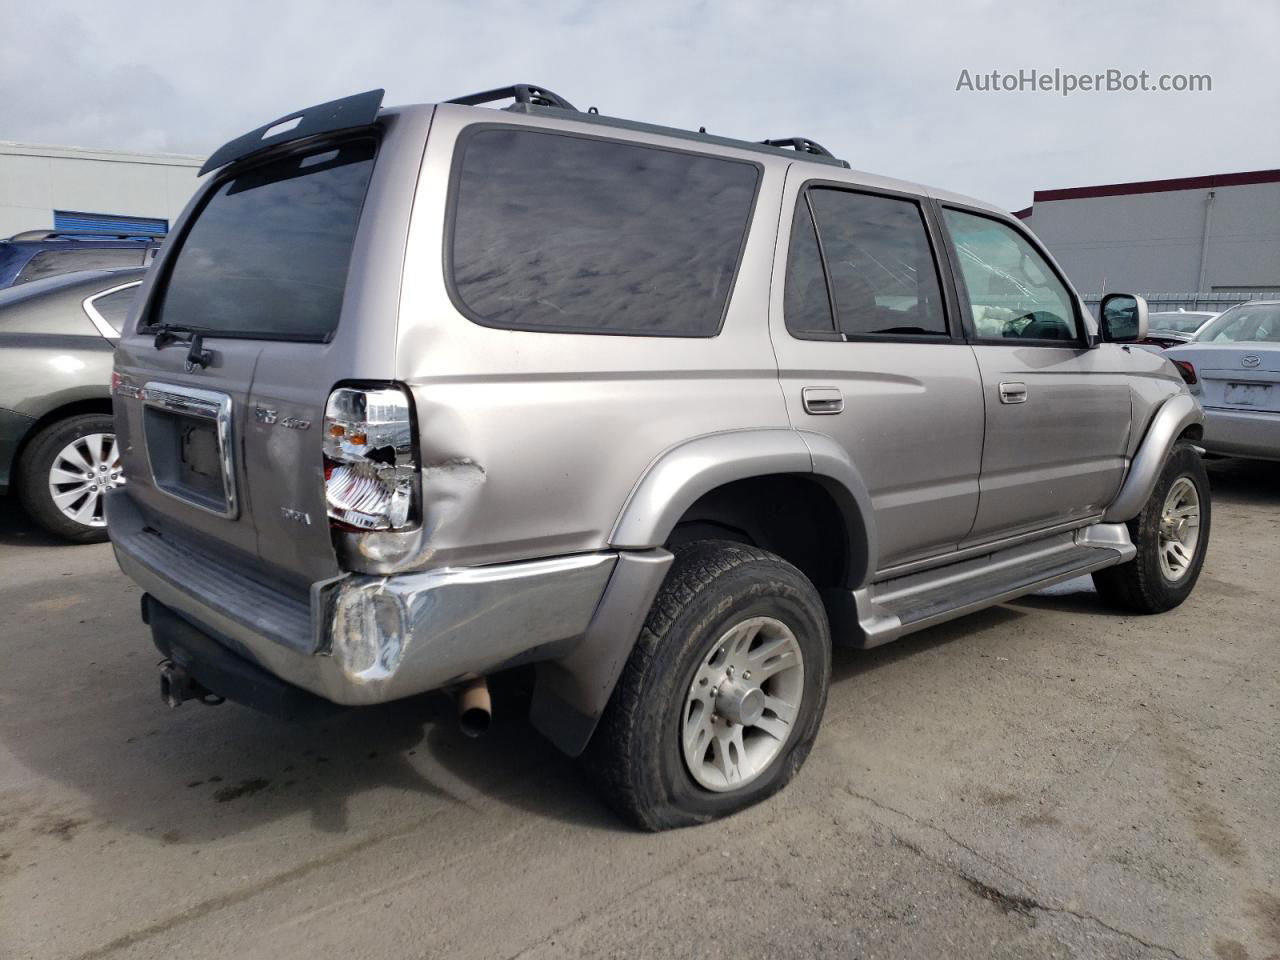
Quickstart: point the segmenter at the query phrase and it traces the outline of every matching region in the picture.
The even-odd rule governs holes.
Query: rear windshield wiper
[[[158,323],[151,328],[155,331],[154,347],[157,351],[171,343],[182,342],[190,342],[192,337],[203,332],[202,328],[198,328],[184,325],[165,323]]]
[[[203,368],[207,367],[213,358],[213,352],[203,349],[203,336],[207,329],[174,324],[162,323],[156,326],[154,346],[156,350],[162,349],[170,343],[186,343],[190,345],[186,361],[186,368],[189,372],[196,366]]]

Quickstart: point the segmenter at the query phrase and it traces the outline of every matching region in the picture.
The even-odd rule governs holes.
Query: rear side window
[[[140,285],[136,284],[124,289],[96,297],[92,300],[91,305],[97,313],[117,334],[121,333],[125,321],[137,294]]]
[[[939,278],[920,205],[910,200],[826,188],[807,191],[817,225],[835,307],[837,331],[848,336],[947,335],[947,328]]]
[[[282,159],[249,170],[228,180],[213,192],[182,239],[160,303],[148,322],[182,325],[227,336],[270,339],[326,340],[337,326],[354,240],[374,163],[375,141],[363,138]]]
[[[624,143],[533,131],[489,128],[467,135],[455,164],[456,180],[448,271],[458,305],[477,323],[512,329],[557,332],[708,337],[718,333],[751,217],[760,169],[755,164]]]
[[[834,334],[834,322],[820,249],[808,203],[802,196],[797,204],[793,225],[785,284],[784,317],[788,330],[800,336]]]
[[[142,265],[145,249],[140,245],[134,248],[46,250],[35,254],[20,271],[15,280],[17,284],[78,271]]]

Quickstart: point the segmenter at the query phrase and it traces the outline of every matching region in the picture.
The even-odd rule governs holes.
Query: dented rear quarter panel
[[[451,302],[443,272],[448,180],[458,133],[480,119],[472,109],[439,105],[433,120],[409,229],[399,320],[395,376],[413,391],[421,442],[425,545],[414,565],[480,564],[602,549],[630,492],[650,464],[666,450],[693,437],[727,430],[788,426],[767,329],[768,291],[786,161],[743,151],[741,157],[763,166],[751,227],[721,333],[714,338],[668,338],[515,331],[485,327],[466,319]],[[501,122],[603,135],[598,126],[504,114]],[[672,139],[672,148],[716,156],[738,155],[733,151]],[[652,144],[664,138],[612,128],[608,138]]]

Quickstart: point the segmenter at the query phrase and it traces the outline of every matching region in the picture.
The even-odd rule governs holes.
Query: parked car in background
[[[1210,533],[1210,491],[1197,450],[1202,413],[1170,363],[1129,345],[1147,333],[1142,298],[1109,294],[1095,322],[1059,267],[1020,221],[987,202],[858,171],[806,138],[751,142],[581,112],[546,90],[520,85],[439,104],[380,109],[380,89],[294,113],[229,142],[204,164],[209,176],[159,256],[116,352],[114,413],[129,484],[107,494],[112,543],[121,568],[146,591],[142,614],[163,657],[159,687],[168,705],[219,695],[282,716],[380,702],[449,687],[481,714],[487,674],[536,663],[531,719],[565,753],[580,755],[619,813],[648,829],[690,825],[732,813],[780,789],[804,763],[824,712],[833,643],[866,648],[1064,580],[1092,573],[1104,598],[1130,612],[1159,613],[1184,602],[1196,584]]]
[[[1204,408],[1206,420],[1202,445],[1208,453],[1255,459],[1280,460],[1280,300],[1257,300],[1230,307],[1198,333],[1193,342],[1167,350],[1165,356],[1173,361]]]
[[[86,231],[33,230],[21,233],[0,241],[0,289],[57,275],[88,270],[108,269],[149,265],[164,238],[160,235],[131,233],[105,233]]]
[[[1164,312],[1153,312],[1149,314],[1149,328],[1147,336],[1138,344],[1145,348],[1160,351],[1193,340],[1198,332],[1220,314],[1216,312],[1179,310]]]
[[[115,442],[110,391],[113,348],[146,270],[137,268],[89,271],[35,280],[0,292],[0,495],[16,490],[33,518],[51,532],[78,543],[106,540],[103,492],[124,483]]]

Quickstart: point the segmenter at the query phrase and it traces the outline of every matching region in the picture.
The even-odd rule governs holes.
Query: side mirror
[[[1145,339],[1148,333],[1148,305],[1143,297],[1128,294],[1115,293],[1104,296],[1100,305],[1099,314],[1102,339],[1109,342],[1124,343],[1139,341]]]

